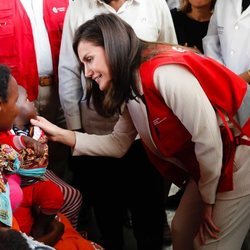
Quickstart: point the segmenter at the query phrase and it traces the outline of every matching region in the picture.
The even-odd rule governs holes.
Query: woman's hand
[[[215,225],[212,219],[213,207],[213,205],[209,204],[204,204],[203,213],[202,223],[201,223],[199,231],[199,238],[202,245],[205,244],[205,236],[207,235],[212,238],[217,239],[219,238],[218,233],[220,232],[220,228]]]
[[[30,121],[32,125],[40,127],[46,134],[51,141],[56,141],[62,143],[71,147],[74,147],[76,139],[75,138],[75,133],[72,131],[61,128],[55,125],[44,118],[40,116],[37,116],[37,119],[31,119]]]
[[[59,132],[61,128],[53,124],[44,118],[40,116],[37,116],[37,119],[31,119],[30,121],[32,125],[40,127],[47,135],[49,139],[53,141],[57,141],[57,135]]]

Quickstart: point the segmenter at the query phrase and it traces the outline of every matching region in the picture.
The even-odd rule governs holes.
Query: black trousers
[[[165,219],[164,198],[164,189],[163,178],[149,161],[140,139],[136,140],[126,155],[120,159],[105,157],[93,157],[85,156],[78,158],[73,167],[73,184],[82,192],[84,203],[93,206],[96,221],[102,236],[102,242],[100,242],[106,250],[122,250],[124,241],[123,236],[123,223],[124,209],[129,208],[131,212],[134,233],[137,243],[138,250],[161,250],[163,242],[163,232]]]

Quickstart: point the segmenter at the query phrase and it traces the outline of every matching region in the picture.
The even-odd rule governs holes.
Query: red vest
[[[4,1],[0,1],[0,63],[8,65],[12,69],[12,74],[16,79],[18,83],[26,89],[30,100],[36,100],[38,93],[38,84],[39,80],[32,30],[30,21],[23,6],[19,0],[8,0]],[[54,74],[55,78],[55,82],[58,82],[57,75],[57,71],[58,65],[60,44],[64,18],[69,1],[70,0],[44,0],[43,3],[44,21],[47,28],[51,48]]]
[[[213,60],[186,50],[178,51],[170,48],[166,53],[158,55],[150,60],[143,63],[140,67],[140,72],[144,94],[147,106],[150,128],[154,142],[163,156],[168,157],[175,157],[179,159],[186,168],[187,172],[177,169],[174,165],[170,164],[154,155],[148,150],[149,156],[159,170],[164,176],[169,177],[179,186],[189,174],[198,182],[199,176],[199,166],[194,151],[194,144],[191,140],[191,135],[172,111],[166,104],[164,100],[155,86],[153,80],[153,76],[155,69],[161,65],[168,64],[179,64],[185,66],[198,80],[204,91],[215,109],[224,112],[231,118],[242,108],[247,91],[247,83],[245,82],[232,72],[222,65]],[[226,158],[223,168],[219,185],[219,191],[225,191],[232,190],[233,186],[232,178],[233,170],[233,164],[228,163]],[[250,132],[249,116],[242,125],[238,125],[243,127],[243,132],[249,136]],[[227,147],[225,155],[229,155],[231,163],[233,163],[233,156]],[[223,133],[223,143],[228,139],[228,133]],[[249,99],[248,101],[248,110],[249,108]],[[159,119],[162,122],[158,123]]]

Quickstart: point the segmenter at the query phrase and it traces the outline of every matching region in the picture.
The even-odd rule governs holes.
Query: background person
[[[207,35],[203,39],[203,44],[204,50],[204,54],[217,60],[226,66],[234,72],[242,77],[245,81],[250,82],[250,75],[249,71],[250,67],[250,47],[249,43],[250,31],[249,27],[250,13],[249,1],[245,0],[238,1],[234,0],[230,1],[227,5],[223,5],[224,2],[220,0],[217,0],[211,20],[208,29]]]

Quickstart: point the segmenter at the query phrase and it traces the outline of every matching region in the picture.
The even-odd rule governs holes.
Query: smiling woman
[[[95,46],[88,47],[94,53],[101,43],[105,51],[112,78],[111,86],[112,92],[105,92],[105,96],[111,103],[102,107],[109,113],[116,112],[125,104],[123,111],[111,134],[97,135],[75,132],[76,142],[72,150],[75,155],[105,156],[122,157],[130,147],[139,132],[149,157],[158,171],[164,176],[180,186],[187,182],[186,189],[172,222],[172,230],[173,248],[177,250],[210,249],[240,249],[244,238],[249,229],[249,212],[250,192],[249,173],[250,156],[249,89],[247,83],[217,61],[194,52],[193,49],[168,44],[147,42],[139,39],[129,25],[114,14],[100,14],[80,26],[76,33],[74,48],[76,52],[79,44],[85,45],[87,40]],[[69,135],[67,131],[54,126],[40,116],[37,120],[31,121],[49,133],[59,142],[66,143]],[[243,124],[240,118],[243,107],[246,112]],[[224,118],[225,124],[221,123],[220,115]],[[96,96],[91,96],[103,104]],[[234,139],[240,143],[235,144]],[[229,125],[227,120],[232,121]],[[231,130],[227,129],[230,124]]]
[[[84,39],[94,46],[104,48],[109,72],[105,67],[99,68],[92,72],[93,68],[88,66],[86,62],[86,71],[83,62],[79,68],[78,50],[73,51],[72,44],[76,29],[83,23],[101,13],[113,13],[131,24],[138,36],[146,40],[155,41],[176,42],[176,37],[169,9],[165,0],[151,1],[153,0],[133,1],[117,0],[113,1],[79,0],[70,3],[65,21],[60,52],[59,75],[59,89],[60,97],[69,129],[88,132],[92,134],[107,135],[113,130],[119,116],[119,98],[113,88],[113,80],[118,81],[123,89],[127,87],[124,81],[130,81],[130,78],[120,79],[116,71],[127,71],[127,67],[112,68],[113,63],[108,55],[112,53],[116,54],[107,42],[107,36],[104,44],[96,29],[96,38],[90,40]],[[159,173],[153,167],[146,154],[140,139],[138,137],[121,160],[106,156],[97,157],[83,156],[76,159],[81,162],[74,164],[84,167],[74,167],[73,180],[85,195],[86,204],[93,209],[105,248],[119,250],[123,249],[123,221],[124,209],[129,209],[133,219],[133,229],[136,236],[137,250],[161,250],[163,242],[163,230],[169,233],[169,226],[164,227],[166,216],[164,209],[163,180]],[[118,43],[126,41],[128,44],[129,40],[122,32],[117,33]],[[106,96],[113,96],[118,108],[113,107]],[[127,61],[126,52],[121,46],[117,49],[125,52],[122,60]],[[171,242],[170,236],[166,232],[166,242]],[[139,166],[133,168],[134,162],[140,162]],[[109,107],[109,110],[104,110],[103,106]],[[83,77],[85,72],[90,78]],[[93,59],[91,54],[87,61]],[[99,167],[107,164],[107,168]],[[108,36],[112,38],[112,31]],[[93,90],[92,94],[88,90]],[[107,77],[111,74],[112,78]]]
[[[125,26],[118,18],[116,23],[117,27],[116,28],[117,42],[118,46],[115,46],[107,41],[112,36],[113,30],[107,29],[103,29],[101,33],[99,25],[102,25],[98,21],[89,28],[85,25],[80,26],[77,30],[74,37],[73,46],[74,51],[77,56],[84,65],[84,72],[86,77],[87,91],[87,100],[89,103],[91,95],[95,96],[94,100],[99,96],[103,97],[101,102],[95,102],[95,107],[100,114],[107,117],[113,116],[120,113],[122,105],[124,101],[124,97],[129,98],[134,98],[128,83],[135,81],[137,77],[135,73],[130,74],[129,72],[134,72],[135,65],[139,63],[139,57],[131,57],[122,47],[131,46],[131,51],[135,50],[139,43],[137,38],[124,36],[124,27],[127,32],[134,32],[130,25]],[[95,84],[94,77],[103,78],[97,82],[99,86],[99,90],[94,86]],[[138,89],[134,86],[132,86],[135,95],[139,95]],[[91,63],[85,61],[91,55]],[[109,20],[111,26],[113,20]],[[92,37],[94,33],[96,37]],[[100,92],[105,91],[105,94]]]
[[[81,41],[78,46],[77,51],[78,54],[81,62],[84,66],[84,71],[85,77],[90,79],[94,81],[98,84],[101,91],[105,91],[111,87],[111,76],[110,71],[108,67],[108,64],[106,54],[104,48],[100,46],[96,46],[96,44],[91,42],[85,41]]]

